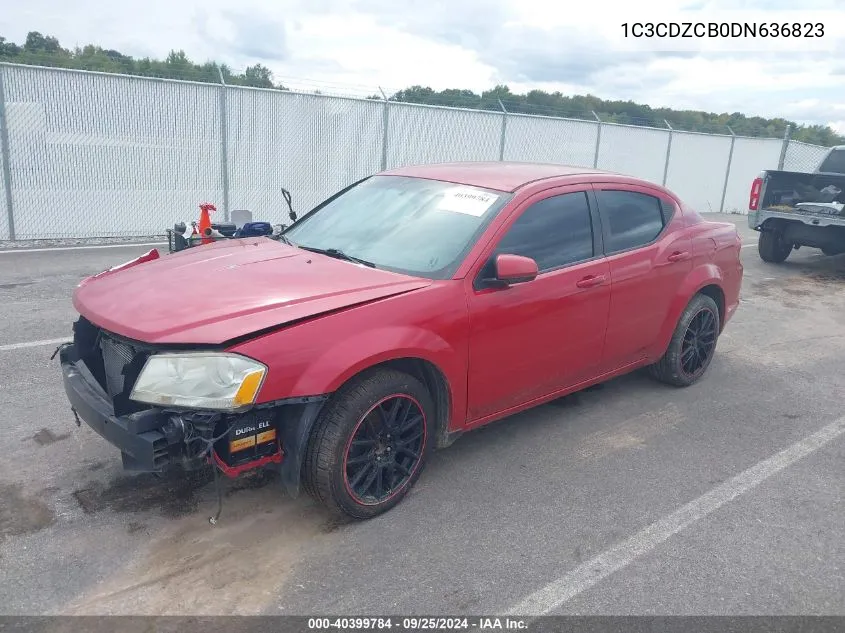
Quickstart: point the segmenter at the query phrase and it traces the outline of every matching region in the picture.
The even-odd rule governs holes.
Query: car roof
[[[490,161],[486,162],[455,162],[406,166],[384,171],[379,175],[404,176],[432,179],[508,192],[512,192],[530,183],[551,178],[584,175],[606,175],[621,176],[612,172],[582,167],[542,163],[503,161]]]

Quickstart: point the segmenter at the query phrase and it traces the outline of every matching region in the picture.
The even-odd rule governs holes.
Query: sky
[[[480,91],[505,83],[517,94],[533,89],[635,101],[657,107],[784,117],[801,123],[826,124],[845,135],[845,0],[803,0],[802,4],[780,0],[653,0],[639,5],[623,0],[553,2],[549,0],[239,0],[72,0],[28,0],[24,2],[0,1],[0,35],[20,44],[31,29],[57,37],[65,48],[93,43],[131,55],[163,58],[171,49],[182,49],[195,61],[219,60],[238,71],[258,62],[272,70],[275,80],[290,87],[342,94],[390,93],[412,85]],[[689,38],[623,37],[625,24],[684,22],[775,22],[824,24],[823,37]]]

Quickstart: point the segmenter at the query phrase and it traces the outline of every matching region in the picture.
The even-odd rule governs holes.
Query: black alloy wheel
[[[715,350],[717,337],[717,329],[718,317],[706,306],[694,315],[687,328],[682,342],[680,359],[682,371],[689,377],[697,377],[708,365]]]
[[[368,370],[351,379],[333,394],[324,406],[311,431],[302,466],[302,482],[306,491],[333,513],[354,519],[369,519],[385,512],[401,502],[415,484],[435,443],[437,411],[427,386],[415,377],[392,368],[380,367]]]
[[[359,503],[366,505],[382,503],[404,487],[413,475],[420,463],[426,438],[425,415],[420,404],[411,396],[404,394],[396,394],[384,398],[370,409],[360,420],[350,439],[345,456],[344,473],[347,492]]]
[[[713,298],[704,294],[697,294],[690,301],[679,318],[670,341],[662,357],[647,368],[652,377],[661,382],[678,387],[690,386],[702,378],[714,357],[721,326],[719,307]]]

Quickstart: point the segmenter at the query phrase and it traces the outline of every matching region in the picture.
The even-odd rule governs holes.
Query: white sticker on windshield
[[[438,204],[438,209],[480,217],[498,200],[499,196],[470,188],[464,188],[458,187],[446,191],[443,197]]]

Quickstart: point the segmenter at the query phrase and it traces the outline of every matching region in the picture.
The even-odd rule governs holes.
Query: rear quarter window
[[[833,150],[825,159],[820,166],[818,171],[823,172],[845,174],[845,150]]]

